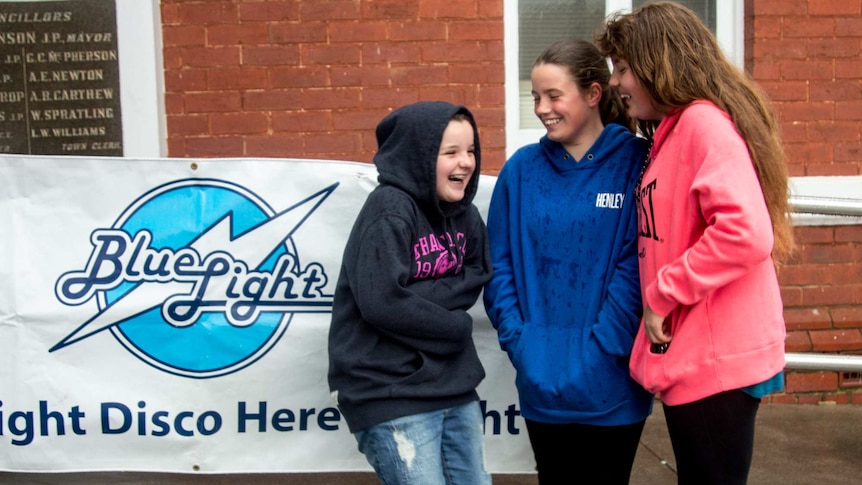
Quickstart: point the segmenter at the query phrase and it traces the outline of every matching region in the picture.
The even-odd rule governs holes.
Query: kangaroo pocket
[[[630,367],[631,377],[645,388],[649,392],[654,394],[662,391],[667,388],[669,382],[665,373],[664,362],[667,354],[654,354],[649,351],[650,343],[647,338],[643,325],[641,325],[636,335],[631,356]]]
[[[713,296],[709,296],[696,305],[688,307],[680,307],[672,315],[672,340],[665,354],[657,354],[650,352],[650,344],[646,336],[643,325],[641,325],[636,336],[631,358],[631,376],[651,393],[664,393],[686,382],[701,381],[708,378],[703,372],[711,367],[714,360],[714,349],[712,323],[708,315],[708,303]]]
[[[523,330],[514,361],[517,372],[516,382],[523,405],[548,414],[567,418],[590,417],[607,412],[623,402],[631,399],[633,388],[626,360],[606,355],[588,329],[577,327],[540,326],[527,324]]]
[[[474,390],[484,377],[485,373],[474,347],[472,345],[462,353],[441,358],[422,353],[417,353],[417,369],[409,375],[391,383],[389,398],[434,398],[438,399],[460,395]]]

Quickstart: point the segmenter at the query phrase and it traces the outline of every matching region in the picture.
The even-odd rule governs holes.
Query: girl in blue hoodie
[[[539,142],[519,149],[503,166],[493,193],[487,218],[494,275],[485,288],[484,303],[491,322],[497,330],[501,348],[507,352],[517,372],[516,384],[541,484],[578,483],[627,484],[641,433],[652,406],[652,396],[629,377],[628,360],[642,311],[638,279],[637,220],[634,191],[648,149],[644,140],[636,137],[618,96],[608,88],[610,73],[606,59],[588,41],[570,40],[552,44],[537,58],[531,73],[534,112],[548,131]]]

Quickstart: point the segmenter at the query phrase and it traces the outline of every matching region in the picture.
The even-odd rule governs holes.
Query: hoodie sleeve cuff
[[[657,283],[653,283],[646,288],[645,295],[646,303],[653,312],[663,317],[667,317],[678,305],[678,302],[663,297],[659,291]]]

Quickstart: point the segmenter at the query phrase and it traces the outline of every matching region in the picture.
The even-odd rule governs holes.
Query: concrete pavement
[[[771,405],[762,405],[758,414],[755,449],[749,485],[842,485],[862,483],[862,406],[836,405]],[[364,473],[264,474],[203,475],[128,472],[35,474],[0,472],[0,484],[19,485],[90,485],[94,484],[137,485],[373,485],[378,483],[372,474]],[[631,479],[631,485],[672,485],[676,483],[675,464],[661,406],[657,403],[654,414],[647,420]],[[494,485],[537,485],[536,475],[526,474],[498,475],[494,475]]]
[[[862,406],[818,405],[761,405],[758,413],[754,454],[749,480],[749,485],[843,485],[862,483]],[[654,413],[648,420],[642,438],[631,480],[631,485],[663,485],[676,483],[675,464],[661,406],[658,402]]]

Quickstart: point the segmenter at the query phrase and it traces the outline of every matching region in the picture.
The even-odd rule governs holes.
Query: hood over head
[[[462,212],[471,204],[477,190],[479,179],[481,154],[478,131],[473,115],[466,107],[441,101],[423,101],[404,106],[390,113],[377,125],[376,132],[378,150],[374,157],[374,163],[377,169],[379,183],[395,186],[409,194],[425,212],[449,216]],[[465,191],[465,197],[460,201],[452,203],[437,200],[436,165],[443,134],[453,116],[458,113],[466,114],[473,128],[476,166]]]

